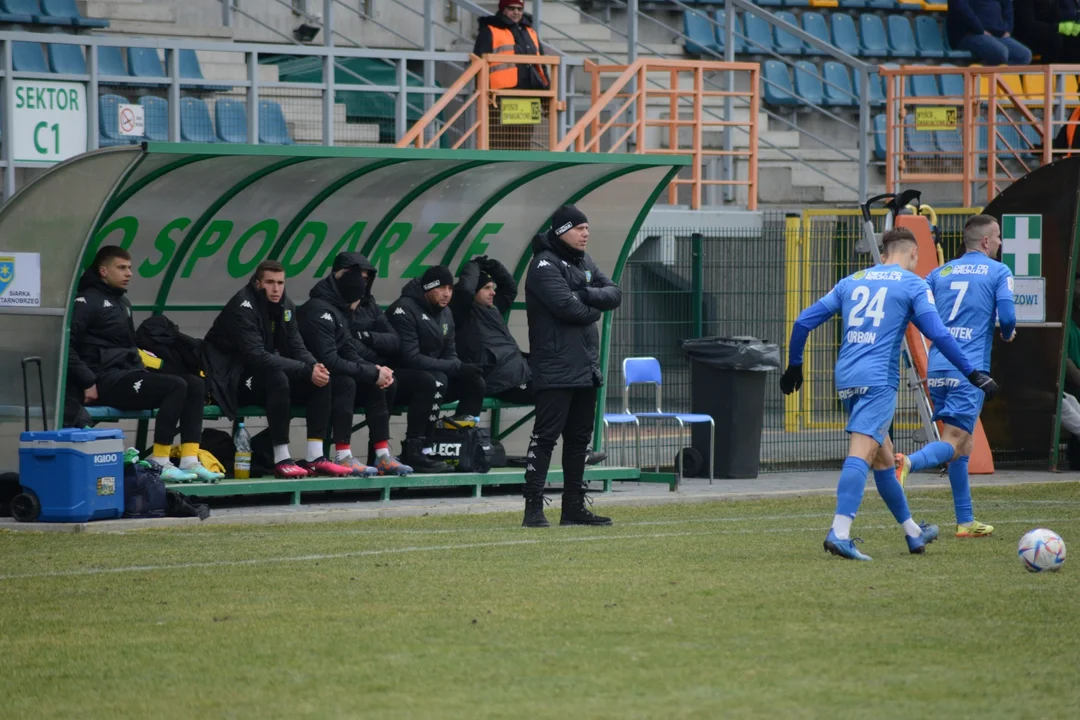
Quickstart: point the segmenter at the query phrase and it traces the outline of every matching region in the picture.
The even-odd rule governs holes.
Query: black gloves
[[[803,383],[802,365],[789,365],[783,374],[780,380],[780,387],[783,394],[788,395],[800,389]]]
[[[986,399],[989,400],[993,399],[998,390],[998,385],[989,375],[978,370],[976,370],[966,377],[974,386],[983,391]]]
[[[483,374],[482,369],[476,365],[468,363],[462,363],[460,367],[457,371],[454,377],[457,379],[467,380],[481,378]]]

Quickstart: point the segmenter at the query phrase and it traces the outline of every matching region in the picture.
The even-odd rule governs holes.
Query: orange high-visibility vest
[[[513,63],[500,63],[491,65],[489,77],[489,87],[493,90],[514,88],[518,83],[518,68],[523,66]],[[492,36],[492,53],[514,55],[515,51],[515,41],[512,31],[508,29],[489,26]],[[526,26],[525,28],[538,50],[540,47],[540,43],[537,35],[533,28]],[[542,66],[536,66],[537,71],[544,82],[548,82]]]

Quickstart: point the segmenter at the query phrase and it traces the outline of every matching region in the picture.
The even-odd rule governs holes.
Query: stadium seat
[[[876,10],[894,10],[898,9],[896,0],[868,0],[867,5],[868,8]]]
[[[902,15],[890,15],[887,20],[889,56],[900,58],[914,58],[918,55],[911,25],[907,18]]]
[[[889,53],[884,26],[880,16],[872,14],[864,14],[859,17],[861,54],[870,57],[887,57]]]
[[[5,0],[0,0],[0,23],[32,24],[34,21],[33,12],[15,12],[11,10],[11,4]]]
[[[910,97],[936,97],[939,93],[939,87],[935,76],[931,75],[916,75],[908,77],[906,92]]]
[[[838,5],[841,10],[847,10],[849,9],[854,10],[865,9],[868,4],[868,0],[839,0]]]
[[[54,73],[74,75],[86,75],[88,71],[85,55],[82,47],[77,45],[61,44],[48,44],[47,51],[49,65]]]
[[[783,5],[788,8],[806,8],[811,6],[810,0],[784,0]]]
[[[84,17],[78,10],[74,0],[40,0],[40,5],[43,15],[58,19],[67,20],[69,24],[79,27],[90,28],[107,28],[110,24],[108,20]]]
[[[100,75],[112,77],[124,77],[130,75],[125,65],[122,49],[118,47],[102,46],[98,46],[98,70]]]
[[[881,106],[886,104],[886,97],[883,84],[883,80],[878,73],[875,71],[870,73],[869,98],[872,106]],[[857,72],[853,72],[853,87],[857,98],[861,90],[861,75]]]
[[[791,79],[785,64],[778,60],[766,60],[763,64],[763,79],[764,89],[763,94],[767,103],[775,105],[799,105],[799,101],[794,95],[794,90]]]
[[[861,49],[853,18],[848,14],[833,12],[830,17],[832,43],[838,48],[850,55],[857,57],[861,54]]]
[[[934,155],[938,150],[933,131],[921,130],[915,130],[915,118],[913,112],[905,117],[904,137],[905,151],[909,153],[914,153],[922,155]]]
[[[776,52],[782,55],[787,55],[796,56],[802,54],[803,50],[803,45],[802,41],[790,33],[782,29],[778,26],[773,26],[774,34],[774,48]],[[798,21],[792,13],[785,11],[775,13],[777,18],[793,25],[798,26]]]
[[[132,137],[120,136],[119,131],[118,105],[129,103],[126,98],[111,94],[106,94],[99,97],[99,147],[105,147],[138,144],[138,140]]]
[[[287,124],[280,103],[270,100],[259,100],[259,143],[263,144],[284,145],[291,145],[295,143],[290,136]]]
[[[944,58],[946,55],[941,27],[935,18],[927,15],[918,15],[915,20],[915,36],[917,48],[920,58]]]
[[[847,67],[840,63],[833,61],[826,61],[823,66],[824,77],[823,98],[825,105],[834,106],[852,106],[857,105],[858,99],[854,92],[851,77]]]
[[[167,142],[169,138],[169,102],[163,98],[152,96],[143,96],[138,99],[139,104],[144,107],[144,133],[146,140],[156,142]]]
[[[747,40],[747,52],[754,54],[762,54],[767,52],[773,48],[773,43],[771,27],[769,23],[760,17],[747,14],[744,18]]]
[[[683,16],[683,33],[686,37],[684,49],[686,53],[701,55],[708,55],[712,53],[721,54],[721,48],[717,43],[717,38],[714,25],[703,12],[684,11]]]
[[[755,4],[761,7],[780,7],[784,4],[782,0],[757,0]]]
[[[942,96],[949,97],[962,98],[964,93],[964,76],[961,74],[941,74],[938,79]],[[946,68],[953,68],[957,66],[948,64],[944,64],[939,67],[943,70]]]
[[[804,60],[795,63],[794,82],[795,91],[801,102],[805,104],[819,106],[824,103],[824,95],[822,79],[819,70],[813,63]]]
[[[156,48],[127,48],[127,65],[131,75],[135,77],[150,78],[167,78],[166,73]]]
[[[14,42],[12,46],[12,61],[14,70],[21,72],[50,73],[41,44],[28,42]]]
[[[211,143],[215,142],[214,130],[209,111],[205,102],[201,98],[184,97],[180,99],[181,140],[185,142]]]
[[[743,19],[741,14],[735,14],[734,39],[734,51],[737,55],[747,53],[746,46],[745,32],[743,24]],[[726,13],[722,10],[718,10],[715,14],[716,25],[715,26],[715,43],[722,53],[725,48],[726,38]]]
[[[247,131],[248,119],[245,105],[239,100],[221,98],[216,101],[214,113],[217,137],[220,142],[236,144],[243,144],[248,142],[248,135]]]
[[[934,131],[935,141],[939,150],[946,155],[962,155],[963,149],[962,137],[959,129],[950,130]]]
[[[831,44],[828,26],[823,15],[815,12],[805,12],[802,16],[802,28],[806,32],[827,45]],[[823,55],[824,52],[815,48],[808,43],[804,43],[804,53],[808,55]]]
[[[947,58],[957,60],[968,60],[972,59],[972,55],[968,50],[953,49],[950,44],[947,31],[942,33],[946,59]]]
[[[884,114],[878,114],[873,119],[874,149],[874,155],[879,160],[885,160],[886,156],[886,119]]]
[[[23,18],[29,17],[30,20],[10,21],[57,26],[72,26],[72,21],[67,18],[57,18],[42,14],[37,0],[0,0],[0,10],[3,14]]]

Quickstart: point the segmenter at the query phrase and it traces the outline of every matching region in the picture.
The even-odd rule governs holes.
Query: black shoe
[[[585,462],[586,466],[596,465],[606,460],[608,456],[606,452],[601,451],[597,452],[591,450],[587,453]]]
[[[530,527],[534,528],[547,527],[551,526],[544,513],[544,508],[545,502],[551,502],[542,494],[537,495],[525,495],[525,509],[522,527]]]
[[[606,517],[598,516],[587,509],[585,505],[586,501],[592,503],[591,499],[588,499],[584,492],[564,492],[562,499],[562,507],[560,523],[561,526],[573,525],[604,526],[612,525],[612,520]]]
[[[403,443],[400,461],[413,468],[414,473],[423,474],[444,474],[456,472],[453,467],[422,452],[423,444],[423,439],[406,439]]]

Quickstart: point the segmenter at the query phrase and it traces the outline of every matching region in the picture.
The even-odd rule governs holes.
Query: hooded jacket
[[[965,35],[982,35],[985,31],[996,37],[1001,37],[1007,32],[1012,34],[1014,21],[1012,0],[948,0],[947,5],[946,30],[950,46],[956,49]]]
[[[514,39],[514,55],[543,55],[538,38],[534,41],[535,31],[532,27],[532,15],[525,13],[519,23],[511,23],[502,13],[480,18],[478,22],[479,29],[474,45],[473,54],[480,56],[496,52],[492,28],[509,31]],[[548,89],[549,85],[542,66],[528,65],[517,65],[517,82],[512,88],[517,89]]]
[[[355,261],[356,265],[370,273],[367,293],[350,317],[350,328],[354,336],[358,340],[357,351],[363,359],[370,363],[382,365],[393,365],[399,356],[400,342],[398,336],[372,294],[372,289],[378,271],[362,253],[348,253],[349,258]]]
[[[535,236],[532,244],[534,256],[529,265],[526,286],[526,305],[529,329],[530,349],[529,361],[535,390],[564,388],[595,387],[602,385],[603,377],[599,364],[599,335],[596,324],[604,311],[613,310],[621,305],[621,290],[601,272],[588,254],[571,248],[549,230],[547,234]]]
[[[463,364],[456,354],[454,318],[449,307],[441,308],[428,303],[421,285],[421,278],[413,278],[403,289],[401,297],[387,309],[387,317],[400,338],[400,349],[399,366],[403,368],[440,372],[449,376],[454,376]]]
[[[474,301],[481,269],[477,261],[470,261],[464,267],[456,285],[450,305],[457,330],[456,344],[459,356],[463,361],[477,365],[482,369],[488,395],[496,395],[512,388],[525,385],[532,379],[529,367],[503,318],[504,313],[509,310],[518,293],[517,286],[509,272],[500,263],[492,262],[485,267],[496,284],[494,307],[486,307]]]
[[[227,418],[235,420],[239,388],[245,368],[253,370],[282,370],[292,382],[309,382],[316,360],[304,345],[299,331],[294,303],[284,294],[280,303],[270,303],[264,291],[255,289],[253,277],[225,306],[206,335],[202,349],[203,366],[211,393]]]
[[[96,268],[92,267],[85,271],[79,281],[70,331],[68,367],[68,379],[82,391],[95,385],[108,386],[127,373],[146,369],[137,350],[130,303],[126,296],[126,290],[109,286],[100,276]]]
[[[359,342],[349,325],[352,312],[347,301],[343,298],[333,275],[321,279],[312,289],[309,300],[298,308],[299,329],[305,345],[314,357],[328,369],[332,377],[338,374],[352,376],[358,384],[369,385],[377,383],[379,372],[375,365],[363,359],[357,349]]]

